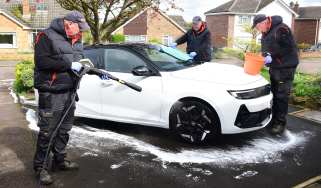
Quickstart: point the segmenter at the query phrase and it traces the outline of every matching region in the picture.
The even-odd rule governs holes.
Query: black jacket
[[[261,42],[262,46],[262,53],[265,57],[269,52],[272,57],[272,62],[270,67],[275,68],[295,68],[299,63],[297,47],[294,38],[290,29],[287,25],[283,23],[282,17],[278,16],[272,16],[271,18],[272,24],[270,29],[267,33],[263,33]]]
[[[68,39],[64,29],[63,20],[64,19],[58,18],[52,21],[50,27],[39,33],[36,40],[35,49],[35,64],[34,83],[35,87],[40,91],[45,92],[62,92],[75,90],[76,84],[77,79],[75,75],[71,70],[71,66],[72,62],[78,61],[83,58],[83,46],[80,40],[72,45],[70,39]]]
[[[212,52],[211,35],[210,31],[207,28],[205,24],[205,30],[199,33],[196,32],[191,29],[186,32],[183,36],[176,40],[176,43],[179,45],[184,43],[187,42],[187,46],[186,51],[188,53],[192,52],[196,52],[198,54],[197,55],[194,59],[194,60],[199,61],[211,61],[212,57]]]

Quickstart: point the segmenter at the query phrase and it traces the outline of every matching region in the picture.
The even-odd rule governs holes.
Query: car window
[[[102,69],[106,68],[105,67],[104,63],[106,58],[106,49],[100,48],[98,49],[92,49],[84,50],[84,52],[85,58],[89,58],[92,62],[94,64],[95,68]]]
[[[133,68],[146,65],[144,61],[141,58],[134,54],[126,50],[122,49],[107,49],[107,61],[105,61],[105,66],[107,71],[115,72],[130,73],[132,72]]]

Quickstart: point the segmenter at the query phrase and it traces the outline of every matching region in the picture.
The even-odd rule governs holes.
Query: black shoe
[[[268,132],[269,130],[270,134],[275,135],[282,135],[284,133],[285,129],[285,125],[281,124],[273,124],[268,127]]]
[[[79,169],[79,165],[77,163],[66,160],[63,160],[65,161],[59,163],[55,162],[53,164],[53,169],[55,170],[59,169],[57,170],[69,171],[73,170],[77,170]]]
[[[40,182],[40,184],[45,185],[49,185],[53,183],[54,181],[51,176],[48,172],[48,171],[43,169],[40,169],[36,170],[36,176],[37,178]]]

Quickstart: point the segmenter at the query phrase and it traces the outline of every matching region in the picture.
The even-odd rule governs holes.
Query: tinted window
[[[99,49],[93,49],[85,50],[84,53],[85,57],[90,59],[96,68],[102,69],[106,68],[104,67],[104,63],[106,58],[107,53],[106,49],[101,48]]]
[[[131,73],[134,67],[141,66],[146,65],[144,61],[141,58],[130,52],[122,49],[107,49],[107,61],[105,61],[106,69],[107,71],[118,72],[127,73]]]

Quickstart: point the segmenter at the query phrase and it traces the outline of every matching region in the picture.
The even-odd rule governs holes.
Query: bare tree
[[[110,39],[112,32],[119,27],[125,23],[141,11],[148,7],[158,9],[160,5],[161,0],[56,0],[62,7],[68,10],[77,10],[83,13],[90,27],[93,38],[93,43],[99,43],[106,40]],[[174,0],[163,0],[161,1],[167,5],[167,10],[171,8],[176,8]],[[103,15],[98,13],[103,10]],[[98,16],[104,15],[103,19]],[[100,24],[100,19],[102,21]]]

